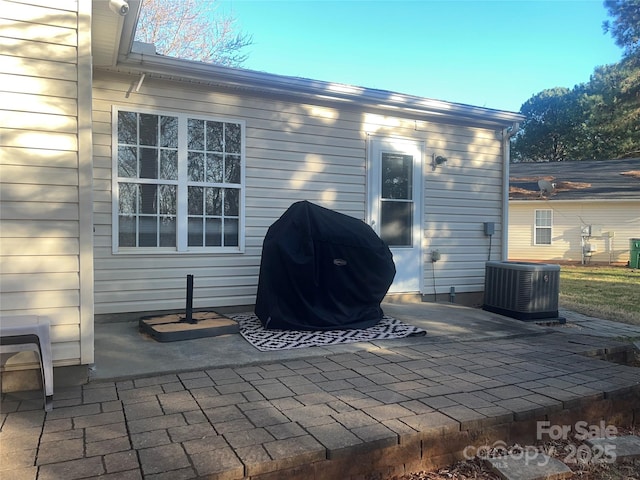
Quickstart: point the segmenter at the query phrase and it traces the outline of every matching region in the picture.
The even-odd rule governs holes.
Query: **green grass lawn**
[[[561,265],[559,302],[561,307],[595,317],[636,325],[640,325],[640,270],[614,266],[570,265]]]

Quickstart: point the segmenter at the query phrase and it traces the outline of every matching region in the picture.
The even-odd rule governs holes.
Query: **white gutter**
[[[518,122],[516,122],[510,127],[502,130],[503,168],[503,188],[502,211],[502,261],[508,261],[508,237],[509,215],[509,207],[510,163],[510,140],[519,130],[520,126]]]

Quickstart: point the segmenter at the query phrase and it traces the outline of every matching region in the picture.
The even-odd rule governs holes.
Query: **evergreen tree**
[[[633,56],[638,53],[640,46],[640,0],[605,0],[604,5],[613,19],[603,22],[603,28],[605,32],[610,32],[616,44],[625,50],[626,56]]]
[[[624,58],[617,64],[596,67],[588,82],[574,87],[570,90],[566,88],[554,88],[545,90],[533,96],[523,104],[520,110],[526,117],[521,130],[512,143],[514,161],[553,161],[620,158],[640,156],[640,0],[607,0],[603,3],[613,18],[603,23],[604,30],[612,35],[617,45],[624,49]]]

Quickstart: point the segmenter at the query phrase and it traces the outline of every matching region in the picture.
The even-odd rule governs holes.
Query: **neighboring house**
[[[608,263],[625,264],[630,260],[630,238],[640,238],[640,158],[619,160],[540,163],[519,163],[510,165],[509,237],[508,256],[510,260],[526,260],[550,262]],[[541,192],[539,180],[551,191]]]
[[[126,18],[112,13],[106,0],[17,0],[3,10],[0,69],[2,172],[0,306],[2,315],[39,314],[52,319],[55,366],[91,364],[94,360],[94,320],[118,320],[145,312],[184,309],[186,275],[195,275],[194,308],[249,306],[255,302],[262,242],[268,228],[294,201],[307,200],[366,221],[391,244],[398,274],[390,292],[446,299],[454,286],[457,301],[481,299],[486,259],[505,259],[509,137],[523,118],[518,114],[339,84],[222,67],[156,55],[152,47],[132,42],[140,3],[132,0]],[[489,223],[492,236],[485,235],[485,223]]]

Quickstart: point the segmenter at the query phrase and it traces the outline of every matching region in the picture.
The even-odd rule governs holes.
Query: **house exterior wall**
[[[626,263],[629,259],[629,238],[640,238],[640,201],[609,201],[605,200],[591,201],[510,201],[508,259],[516,261],[531,260],[548,262],[559,261],[582,262],[581,231],[585,225],[599,226],[601,234],[585,240],[597,250],[586,261],[602,263]],[[534,213],[536,209],[547,209],[553,211],[552,241],[551,245],[534,245]],[[609,237],[609,232],[613,232],[613,238]]]
[[[96,314],[112,315],[120,313],[180,309],[185,307],[185,276],[192,273],[195,278],[194,308],[253,305],[257,288],[262,242],[268,228],[294,201],[307,200],[363,220],[367,217],[367,140],[370,135],[411,138],[425,142],[424,177],[424,264],[423,293],[432,294],[434,289],[430,250],[439,248],[443,259],[435,265],[436,291],[441,294],[454,285],[458,292],[482,292],[489,241],[483,234],[483,222],[495,222],[492,259],[501,259],[502,177],[501,140],[494,130],[432,123],[367,111],[354,105],[336,106],[319,101],[313,103],[236,91],[213,91],[208,87],[149,78],[135,91],[140,77],[99,70],[94,73],[94,145],[95,297]],[[200,254],[188,253],[142,254],[112,252],[112,109],[113,105],[134,110],[138,108],[185,112],[243,121],[246,127],[246,245],[243,253]],[[448,163],[433,172],[431,166],[431,152],[449,157]]]
[[[426,133],[430,141],[426,152],[435,151],[437,155],[443,148],[445,157],[449,158],[446,167],[432,171],[429,157],[425,163],[425,191],[424,208],[425,216],[424,245],[425,261],[423,294],[429,299],[435,292],[447,295],[454,286],[456,293],[484,292],[485,261],[502,259],[502,229],[503,211],[502,207],[503,169],[501,143],[494,129],[473,129],[445,126]],[[494,222],[495,230],[493,237],[484,236],[484,222]],[[434,249],[441,253],[441,260],[431,263],[431,253]]]
[[[90,122],[91,118],[90,7],[89,2],[32,0],[7,2],[2,11],[0,59],[0,200],[0,311],[2,316],[34,314],[50,318],[53,358],[55,366],[93,363],[93,293],[91,213],[92,190]]]

